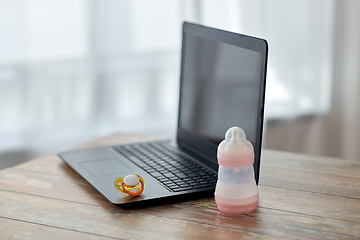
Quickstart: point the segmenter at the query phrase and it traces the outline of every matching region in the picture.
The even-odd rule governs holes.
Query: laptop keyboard
[[[129,145],[122,145],[113,147],[121,154],[153,177],[171,191],[175,192],[208,187],[215,187],[217,179],[217,174],[213,172],[182,154],[167,143],[170,141],[156,141],[158,142],[137,143]]]

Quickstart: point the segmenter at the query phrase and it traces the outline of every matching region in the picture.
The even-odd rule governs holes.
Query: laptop
[[[68,151],[59,153],[60,158],[70,166],[112,203],[125,207],[149,203],[154,204],[169,200],[171,201],[213,195],[217,179],[217,146],[224,138],[226,130],[233,126],[240,126],[245,132],[248,140],[253,144],[255,153],[254,167],[255,181],[259,181],[260,154],[261,150],[264,106],[265,83],[266,75],[268,46],[266,40],[185,22],[183,26],[180,83],[179,107],[176,140],[162,140]],[[141,195],[134,197],[122,193],[115,188],[114,181],[119,177],[123,177],[136,173],[144,179],[145,187]]]

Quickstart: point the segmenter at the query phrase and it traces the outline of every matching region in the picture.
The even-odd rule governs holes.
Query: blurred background
[[[116,132],[153,135],[170,138],[175,137],[179,81],[181,34],[182,21],[187,21],[267,39],[270,47],[266,94],[265,125],[263,147],[271,149],[360,160],[360,0],[304,0],[300,1],[272,0],[265,1],[215,0],[32,0],[0,0],[0,169],[46,154],[54,153],[84,142]]]

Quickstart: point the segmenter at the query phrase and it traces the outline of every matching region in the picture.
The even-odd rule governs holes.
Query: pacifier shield
[[[116,178],[114,184],[116,189],[122,193],[125,194],[132,196],[138,196],[143,192],[145,184],[144,185],[144,180],[139,175],[135,174],[131,175],[128,175],[124,177],[122,177]]]

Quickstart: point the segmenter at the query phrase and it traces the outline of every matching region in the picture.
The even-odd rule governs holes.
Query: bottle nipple
[[[218,149],[217,155],[218,159],[218,164],[226,166],[239,166],[252,165],[254,161],[254,150],[252,144],[246,138],[245,132],[240,128],[235,126],[228,129],[225,135],[225,139],[219,144]]]
[[[227,142],[224,149],[227,153],[231,153],[242,152],[247,150],[247,147],[245,143],[246,139],[246,137],[245,133],[241,128],[237,127],[232,127],[226,132],[225,137],[225,142]]]

